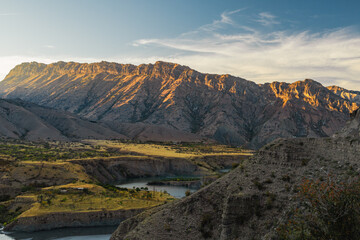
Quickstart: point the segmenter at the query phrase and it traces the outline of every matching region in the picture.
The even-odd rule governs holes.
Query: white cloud
[[[220,19],[205,27],[201,27],[189,33],[185,33],[176,38],[164,39],[141,39],[134,42],[134,46],[154,46],[167,48],[175,54],[174,61],[191,67],[202,72],[217,73],[228,73],[261,83],[275,81],[283,81],[290,82],[307,78],[311,78],[319,81],[326,85],[339,85],[347,88],[360,90],[360,34],[351,28],[345,28],[319,33],[302,32],[294,33],[280,31],[269,33],[263,33],[253,29],[245,30],[247,26],[240,26],[231,19],[231,14],[223,13]],[[260,13],[264,20],[259,22],[264,25],[277,24],[274,16],[268,13]],[[225,34],[219,30],[220,23],[233,26],[237,31],[231,34]]]
[[[261,12],[258,17],[255,21],[265,26],[269,26],[277,24],[280,24],[280,22],[276,20],[275,20],[276,18],[277,17],[267,12]]]

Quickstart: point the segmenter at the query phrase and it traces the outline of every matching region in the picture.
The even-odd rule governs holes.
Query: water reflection
[[[153,177],[151,178],[138,178],[128,179],[121,182],[115,185],[119,187],[128,188],[146,188],[146,187],[151,191],[165,191],[171,195],[176,198],[181,198],[185,196],[185,192],[188,190],[192,193],[198,190],[199,189],[184,187],[186,186],[174,186],[164,185],[158,186],[152,185],[150,186],[146,184],[153,181],[159,181],[165,178],[163,177]]]

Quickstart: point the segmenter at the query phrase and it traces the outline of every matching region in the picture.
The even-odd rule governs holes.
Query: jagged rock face
[[[360,111],[359,109],[355,111],[351,114],[352,119],[350,120],[352,121],[347,122],[346,126],[338,132],[333,135],[333,137],[355,138],[360,138]]]
[[[225,75],[203,74],[184,66],[176,64],[161,62],[153,64],[135,66],[104,62],[91,64],[86,64],[58,62],[53,64],[25,63],[14,68],[0,84],[0,95],[5,98],[19,98],[46,106],[69,111],[92,120],[111,122],[141,123],[158,125],[207,137],[211,137],[221,142],[237,145],[247,144],[248,147],[259,147],[279,137],[288,137],[311,136],[315,137],[332,135],[336,131],[348,120],[348,114],[357,108],[357,104],[335,94],[315,81],[307,80],[291,84],[274,82],[270,84],[259,85],[241,78]]]
[[[336,86],[329,86],[327,88],[336,94],[340,96],[345,99],[347,99],[358,104],[360,104],[360,93],[359,91],[355,91],[349,90]]]

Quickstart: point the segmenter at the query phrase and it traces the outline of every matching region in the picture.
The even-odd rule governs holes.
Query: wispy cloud
[[[232,16],[237,14],[245,10],[246,10],[246,8],[242,8],[232,11],[226,11],[221,14],[219,19],[214,20],[212,23],[204,25],[197,29],[193,31],[187,33],[183,33],[186,35],[203,31],[213,31],[224,28],[225,27],[233,26],[234,27],[240,27],[232,18]]]
[[[141,39],[134,42],[134,46],[155,46],[169,48],[169,55],[173,54],[173,61],[190,66],[200,71],[214,73],[228,73],[262,83],[272,81],[285,81],[290,82],[307,78],[312,78],[321,82],[325,85],[336,84],[348,88],[360,90],[360,34],[351,28],[343,28],[325,32],[313,33],[307,31],[294,33],[293,32],[277,31],[269,33],[262,32],[246,26],[242,26],[234,21],[231,17],[231,12],[221,14],[220,19],[215,21],[210,25],[206,25],[189,33],[185,33],[176,38],[160,39]],[[259,13],[259,22],[265,26],[279,23],[274,16],[269,13]],[[225,34],[220,25],[232,26],[236,30],[229,34]]]
[[[259,23],[264,26],[269,26],[277,24],[280,24],[280,22],[276,20],[277,17],[267,12],[262,12],[260,13],[259,13],[258,17],[255,21]]]

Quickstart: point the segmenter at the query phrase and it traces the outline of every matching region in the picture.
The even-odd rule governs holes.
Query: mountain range
[[[19,99],[45,107],[60,110],[106,127],[110,131],[121,135],[125,130],[134,138],[141,137],[141,125],[146,133],[143,139],[150,140],[154,138],[165,140],[169,137],[176,141],[176,135],[182,135],[184,139],[193,139],[211,138],[223,143],[235,145],[244,145],[251,148],[258,148],[278,138],[311,137],[323,137],[330,136],[341,128],[349,118],[350,113],[357,109],[360,104],[359,92],[347,90],[336,86],[326,87],[315,81],[308,79],[292,83],[276,82],[260,84],[229,75],[204,74],[182,65],[160,61],[153,64],[132,65],[106,62],[87,64],[71,62],[59,62],[51,64],[45,64],[33,62],[17,65],[0,83],[0,97],[7,99]]]

